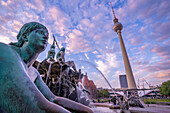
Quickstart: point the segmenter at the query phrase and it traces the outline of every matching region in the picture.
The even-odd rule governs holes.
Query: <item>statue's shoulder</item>
[[[3,47],[6,48],[4,47],[9,48],[11,47],[7,44],[0,42],[0,47]]]
[[[7,44],[1,43],[0,41],[0,53],[4,53],[2,54],[8,53],[12,51],[12,48]]]
[[[1,52],[0,57],[4,57],[5,59],[12,60],[18,57],[19,57],[17,53],[14,49],[12,49],[10,45],[6,44],[0,42],[0,54]]]
[[[0,73],[1,77],[3,75],[7,75],[11,76],[10,75],[12,73],[14,73],[16,73],[18,68],[22,66],[20,66],[21,62],[20,57],[15,50],[14,50],[10,47],[11,46],[3,43],[0,43]],[[10,74],[9,73],[9,71],[11,72]],[[12,70],[13,70],[12,72],[11,71]]]
[[[33,83],[36,79],[38,75],[39,76],[40,76],[38,71],[32,66],[31,65],[28,69],[28,73],[29,77]]]

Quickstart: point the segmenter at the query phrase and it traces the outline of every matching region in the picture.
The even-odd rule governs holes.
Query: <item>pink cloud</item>
[[[65,48],[73,53],[86,52],[91,50],[93,48],[90,46],[90,42],[82,36],[85,34],[79,30],[75,29],[72,31],[73,32],[69,34],[69,38],[67,38],[65,42],[67,43],[67,48]]]
[[[166,81],[170,79],[170,70],[166,70],[168,71],[159,71],[154,73],[150,73],[148,76],[144,77],[150,81],[150,83],[155,84],[159,85],[157,84],[164,82],[162,81]]]
[[[138,49],[141,51],[142,51],[148,48],[149,44],[146,44],[146,43]]]
[[[149,72],[163,71],[168,70],[170,69],[169,64],[170,64],[170,60],[162,62],[161,62],[154,65],[150,65],[145,67],[145,69]]]
[[[149,61],[139,61],[139,60],[132,63],[135,65],[140,65],[145,66],[149,64]]]
[[[151,47],[151,52],[153,52],[157,54],[159,56],[165,60],[168,59],[170,59],[170,46],[168,45],[163,45],[161,46],[158,45],[154,46],[152,49]]]
[[[133,37],[134,38],[129,39],[131,43],[131,44],[136,45],[143,43],[142,42],[141,37],[137,35]]]

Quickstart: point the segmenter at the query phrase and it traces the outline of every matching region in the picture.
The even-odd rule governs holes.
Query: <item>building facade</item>
[[[90,92],[90,95],[87,96],[91,99],[96,99],[97,97],[97,90],[96,86],[93,81],[88,79],[87,72],[84,76],[84,80],[82,81],[83,85],[85,88],[86,89]]]
[[[121,88],[128,88],[128,85],[126,75],[119,75],[120,84]]]

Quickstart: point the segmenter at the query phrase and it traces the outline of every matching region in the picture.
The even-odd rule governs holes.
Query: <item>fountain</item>
[[[130,106],[135,107],[139,107],[144,108],[144,107],[139,100],[139,97],[135,96],[138,94],[130,95],[129,98],[127,94],[126,96],[126,89],[124,92],[123,100],[120,99],[115,92],[109,82],[101,71],[93,64],[87,61],[83,60],[77,60],[80,62],[86,63],[90,65],[98,71],[102,76],[105,80],[109,86],[110,88],[113,92],[115,96],[117,101],[118,101],[119,107],[114,106],[116,107],[113,108],[120,108],[119,112],[122,113],[130,113],[129,108]],[[105,106],[104,104],[103,106]],[[109,105],[108,107],[110,107]],[[96,111],[96,108],[95,109]]]
[[[65,55],[65,48],[62,48],[60,49],[55,38],[53,34],[53,36],[54,40],[49,52],[47,58],[45,59],[41,62],[35,61],[33,65],[38,71],[42,76],[42,78],[51,91],[57,96],[64,97],[88,106],[90,105],[90,101],[87,96],[86,93],[89,93],[89,91],[85,89],[81,82],[81,78],[83,83],[83,73],[81,73],[81,69],[80,68],[78,72],[76,69],[76,65],[75,67],[74,61],[69,61],[65,62],[64,53]],[[124,92],[124,97],[122,101],[117,95],[108,81],[102,72],[93,64],[87,61],[81,60],[78,61],[82,62],[87,63],[97,70],[102,76],[105,80],[114,94],[119,104],[119,107],[113,107],[116,108],[120,108],[120,112],[123,113],[129,113],[129,104],[133,106],[138,103],[137,102],[139,103],[135,97],[136,96],[132,96],[129,98],[127,97],[125,93]],[[55,54],[55,42],[58,47],[59,51],[57,54],[57,62],[54,58]]]
[[[59,52],[63,52],[60,54],[64,54],[65,50],[66,49],[60,49],[55,39],[54,34],[53,36],[54,40],[49,52],[47,58],[45,59],[41,62],[35,61],[33,65],[38,71],[42,76],[42,78],[51,91],[57,96],[64,97],[88,106],[90,102],[86,95],[86,92],[88,92],[80,83],[80,81],[83,77],[84,76],[80,69],[79,70],[78,72],[76,69],[76,65],[75,67],[74,61],[69,61],[65,62],[64,55],[59,56],[60,53],[57,53],[57,60],[58,61],[54,60],[55,52],[55,42],[59,49]]]
[[[120,106],[120,112],[123,113],[129,113],[128,108],[129,110],[129,105],[127,101],[121,101],[120,98],[119,99],[117,95],[110,84],[102,72],[93,64],[87,61],[82,60],[78,60],[81,61],[90,65],[96,69],[102,76],[105,80],[113,92],[116,98],[116,99],[118,102]]]
[[[85,76],[81,73],[81,69],[80,68],[78,72],[76,69],[76,65],[75,67],[74,61],[70,61],[66,62],[61,59],[57,61],[54,60],[54,56],[50,56],[48,53],[48,57],[44,60],[41,62],[36,61],[33,65],[39,72],[41,74],[44,81],[53,93],[57,96],[59,96],[67,98],[88,106],[90,105],[90,102],[86,94],[86,93],[90,93],[84,88],[83,83],[83,76]],[[124,113],[129,113],[129,101],[131,100],[135,100],[134,96],[133,96],[129,98],[125,95],[123,101],[119,98],[106,78],[102,72],[93,64],[87,61],[81,60],[79,60],[79,62],[83,62],[89,64],[99,72],[105,80],[116,97],[117,102],[118,100],[119,105],[120,106],[116,108],[120,108],[119,112]],[[96,109],[97,108],[94,108],[94,112]],[[82,83],[80,82],[81,80],[82,78]],[[54,42],[53,45],[51,46],[54,46]],[[137,103],[134,101],[133,101],[133,102]]]

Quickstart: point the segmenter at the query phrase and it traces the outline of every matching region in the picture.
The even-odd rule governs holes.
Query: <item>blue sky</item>
[[[66,56],[65,54],[66,61],[71,60],[75,61],[77,69],[81,68],[83,73],[87,72],[89,78],[93,80],[98,87],[108,87],[108,86],[98,71],[91,65],[87,62],[91,63],[97,67],[103,73],[114,88],[120,87],[119,78],[118,80],[120,74],[125,74],[124,65],[118,38],[117,34],[113,30],[113,14],[109,2],[112,2],[116,16],[122,24],[123,26],[122,34],[128,55],[130,60],[137,86],[139,78],[141,88],[142,84],[142,79],[144,79],[149,83],[153,85],[159,84],[170,79],[170,31],[169,33],[170,25],[170,0],[1,0],[0,3],[1,10],[0,11],[0,42],[7,43],[16,41],[16,35],[24,23],[35,21],[42,23],[47,27],[50,33],[49,44],[47,48],[38,58],[39,62],[47,57],[47,53],[53,40],[51,34],[52,32],[55,36],[60,46],[66,47]],[[58,52],[57,47],[55,52]],[[146,84],[145,82],[145,86],[148,87]]]

